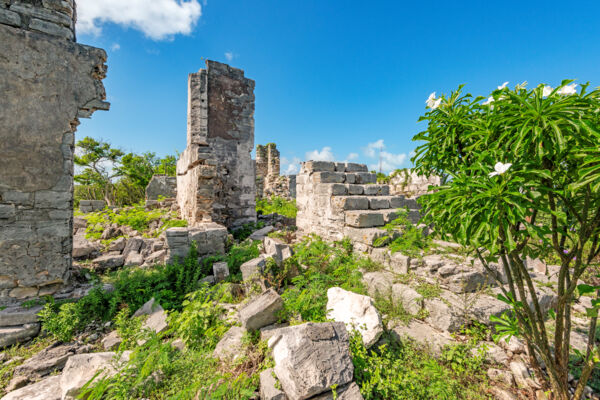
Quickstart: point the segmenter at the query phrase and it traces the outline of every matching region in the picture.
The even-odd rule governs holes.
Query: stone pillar
[[[268,161],[268,175],[273,178],[280,176],[280,154],[276,147],[276,143],[270,143],[267,145]]]
[[[250,154],[254,144],[254,81],[244,77],[243,71],[221,63],[207,60],[205,69],[189,75],[188,131],[187,146],[177,163],[178,186],[177,197],[182,215],[192,226],[211,221],[231,227],[236,227],[248,222],[256,221],[255,202],[255,166]]]
[[[22,0],[0,0],[0,152],[0,305],[7,304],[16,299],[24,299],[54,293],[68,280],[71,266],[73,201],[73,165],[74,133],[81,117],[90,117],[95,110],[108,108],[102,83],[106,70],[106,54],[103,50],[75,43],[73,0],[54,1]]]

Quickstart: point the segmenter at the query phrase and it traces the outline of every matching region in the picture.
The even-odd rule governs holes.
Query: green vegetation
[[[297,210],[296,203],[295,199],[289,200],[277,196],[273,196],[270,198],[257,199],[256,204],[256,210],[258,214],[266,215],[274,213],[290,218],[296,218]]]
[[[418,227],[411,223],[408,217],[409,210],[400,208],[397,212],[397,216],[394,220],[382,227],[388,234],[375,240],[374,246],[379,247],[389,245],[389,249],[393,252],[399,252],[407,256],[415,258],[420,257],[432,247],[432,240],[430,236],[426,235],[423,228]]]
[[[397,341],[392,337],[385,337],[387,344],[380,345],[376,348],[368,350],[364,347],[361,336],[355,332],[351,337],[351,351],[355,368],[355,379],[365,400],[396,399],[403,400],[426,400],[433,399],[446,400],[465,399],[470,400],[489,399],[493,398],[485,393],[486,378],[482,355],[473,357],[470,353],[470,346],[461,344],[447,349],[439,360],[418,348],[409,341]]]
[[[76,215],[87,220],[86,237],[89,239],[99,240],[106,228],[115,223],[121,226],[127,226],[147,236],[151,234],[155,237],[167,229],[174,227],[186,227],[188,221],[177,219],[177,212],[163,209],[146,210],[144,205],[140,203],[133,206],[118,209],[114,210],[106,207],[104,210],[85,214],[78,214]],[[150,226],[152,222],[158,227],[152,232],[150,232]]]
[[[75,197],[74,206],[78,206],[79,200],[86,199],[90,200],[97,199],[106,201],[108,205],[114,205],[123,206],[137,203],[144,199],[146,186],[154,174],[175,175],[176,165],[176,156],[157,157],[154,153],[148,152],[141,154],[130,153],[126,154],[121,150],[111,147],[109,143],[96,140],[90,137],[86,137],[76,143],[76,154],[73,160],[77,166],[81,167],[82,171],[74,176],[75,182],[79,184],[75,186]]]
[[[565,79],[557,89],[542,85],[527,90],[525,83],[511,89],[504,85],[493,91],[488,99],[462,94],[462,86],[449,95],[436,99],[434,94],[428,101],[428,110],[420,120],[427,121],[427,129],[415,136],[414,140],[421,142],[413,159],[418,174],[441,176],[444,183],[433,193],[421,197],[427,212],[424,222],[434,224],[436,229],[464,246],[474,250],[485,268],[500,258],[507,267],[508,284],[499,298],[511,306],[511,311],[497,320],[501,334],[522,336],[531,354],[532,367],[545,387],[551,391],[557,400],[580,399],[589,376],[600,361],[600,348],[591,340],[579,366],[571,365],[582,370],[574,395],[569,393],[570,332],[572,328],[572,305],[578,296],[588,294],[595,298],[587,311],[590,331],[595,331],[600,305],[597,295],[600,288],[597,284],[581,284],[580,279],[588,269],[597,266],[600,252],[600,120],[598,113],[600,106],[600,89],[589,91],[586,83],[578,93],[573,82]],[[548,257],[550,252],[559,263],[556,310],[552,314],[555,323],[548,326],[536,292],[532,290],[534,283],[523,262],[528,257]],[[536,359],[540,359],[546,368],[543,372]]]

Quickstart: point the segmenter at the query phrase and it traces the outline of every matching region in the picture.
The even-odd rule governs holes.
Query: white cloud
[[[77,29],[78,33],[100,35],[103,23],[111,22],[126,27],[131,27],[140,31],[150,38],[156,40],[168,39],[176,34],[190,34],[201,15],[201,6],[198,0],[78,0],[77,5]]]
[[[347,160],[354,160],[359,158],[359,154],[357,153],[350,153],[349,155],[348,153]]]
[[[300,167],[301,159],[297,157],[293,157],[292,161],[285,157],[281,157],[280,160],[280,164],[281,170],[283,175],[294,175],[298,173],[300,169]]]
[[[120,44],[116,43],[115,43],[111,45],[111,50],[113,51],[117,51],[121,49]]]
[[[371,159],[376,159],[376,162],[372,161],[369,165],[369,170],[373,170],[377,171],[382,170],[382,172],[388,173],[403,166],[408,156],[406,153],[400,153],[396,154],[383,150],[386,148],[383,138],[368,144],[363,150],[364,154]]]
[[[224,53],[224,54],[227,61],[230,62],[232,61],[234,57],[234,53],[229,51],[227,52]]]
[[[335,159],[334,155],[333,155],[331,147],[327,146],[323,147],[320,151],[318,150],[313,150],[306,153],[305,158],[306,160],[323,161],[334,161]]]

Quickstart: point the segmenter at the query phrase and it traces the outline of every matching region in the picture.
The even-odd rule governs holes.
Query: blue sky
[[[187,0],[79,0],[78,42],[107,49],[108,76],[104,81],[111,106],[110,112],[98,112],[79,126],[77,137],[90,136],[103,139],[127,151],[152,151],[162,156],[184,150],[186,139],[187,75],[204,66],[203,58],[226,62],[245,71],[246,76],[256,80],[255,144],[275,142],[282,153],[282,172],[293,171],[295,161],[311,158],[351,160],[377,166],[379,147],[383,147],[384,170],[410,166],[409,153],[417,146],[410,138],[425,127],[416,120],[425,112],[425,101],[431,92],[448,93],[464,82],[472,94],[485,95],[506,80],[512,86],[524,81],[554,85],[567,78],[600,86],[600,1],[431,1],[427,2],[377,1],[373,2],[313,0],[295,1]]]

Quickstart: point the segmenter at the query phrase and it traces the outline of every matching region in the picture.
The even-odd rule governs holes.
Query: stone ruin
[[[145,197],[146,201],[151,200],[159,200],[160,197],[167,198],[177,198],[177,178],[172,176],[164,175],[153,175],[145,190]]]
[[[256,221],[255,200],[255,178],[253,161],[250,154],[254,145],[254,81],[245,77],[243,71],[221,63],[207,60],[205,69],[189,75],[188,86],[188,123],[187,146],[177,163],[177,199],[182,217],[193,226],[206,222],[214,222],[231,228]]]
[[[81,117],[88,118],[95,110],[109,110],[102,81],[106,74],[106,54],[104,50],[75,43],[75,5],[73,0],[54,1],[46,0],[0,0],[0,93],[0,118],[2,125],[0,132],[0,238],[0,306],[18,300],[55,293],[68,280],[71,266],[73,206],[73,169],[74,133]]]
[[[352,240],[357,251],[371,251],[375,240],[387,234],[380,228],[397,217],[397,208],[408,208],[410,222],[417,223],[419,219],[419,206],[415,199],[409,199],[401,195],[391,195],[390,186],[377,184],[376,174],[368,172],[367,165],[350,163],[318,161],[308,161],[303,163],[297,179],[297,202],[298,210],[296,224],[303,233],[316,233],[325,239],[334,241],[348,237]]]
[[[441,178],[438,176],[431,176],[429,177],[417,174],[409,169],[404,169],[392,174],[390,181],[390,189],[392,194],[399,195],[404,195],[408,197],[417,197],[430,192],[429,187],[432,186],[439,186],[441,183]]]
[[[291,199],[296,197],[296,175],[290,175],[280,176],[280,154],[276,147],[276,143],[269,143],[266,145],[257,145],[256,150],[255,171],[256,169],[256,198],[267,198],[272,196],[276,196]]]

